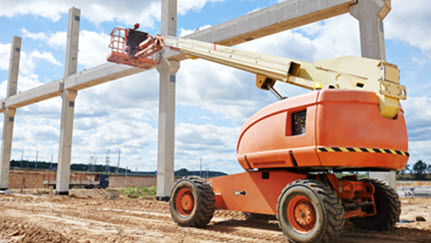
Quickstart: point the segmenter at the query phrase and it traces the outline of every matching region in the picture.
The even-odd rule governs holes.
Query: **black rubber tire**
[[[212,186],[202,178],[197,176],[190,176],[188,177],[184,177],[176,182],[171,192],[171,196],[169,202],[171,215],[173,219],[178,225],[186,227],[196,227],[200,228],[204,227],[209,223],[213,216],[215,209],[215,196]],[[194,206],[190,215],[186,216],[181,215],[178,211],[176,205],[176,198],[179,191],[184,188],[190,189],[193,196],[194,202]]]
[[[249,221],[262,221],[276,220],[276,219],[275,215],[271,215],[255,213],[243,212],[244,217]]]
[[[389,230],[399,221],[399,217],[401,213],[401,204],[398,196],[394,189],[386,183],[378,179],[370,178],[368,179],[363,179],[360,181],[368,182],[374,185],[375,189],[374,199],[376,204],[377,213],[375,216],[358,218],[353,218],[349,219],[355,226],[362,229],[371,230],[379,230],[377,231]]]
[[[278,199],[277,210],[277,217],[279,226],[283,233],[291,242],[328,242],[339,237],[342,231],[344,224],[344,209],[341,201],[331,187],[322,183],[322,182],[310,179],[305,179],[292,182],[285,187]],[[309,233],[300,232],[292,227],[292,226],[287,217],[287,208],[290,201],[297,196],[302,196],[309,199],[314,208],[316,216],[316,221],[314,226]]]

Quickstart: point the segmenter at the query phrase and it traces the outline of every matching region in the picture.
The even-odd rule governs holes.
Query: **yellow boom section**
[[[154,60],[153,55],[164,47],[168,47],[174,50],[184,53],[189,58],[199,58],[236,68],[256,74],[256,85],[262,89],[271,89],[276,81],[288,83],[308,89],[313,90],[316,85],[323,89],[348,89],[370,91],[375,92],[379,100],[381,115],[387,118],[395,118],[400,108],[400,99],[406,99],[406,87],[399,84],[399,71],[396,65],[379,60],[349,56],[339,57],[310,63],[286,58],[263,54],[200,41],[166,36],[149,36],[137,46],[127,46],[121,55],[127,52],[130,58],[123,62],[116,58],[114,62],[129,64],[141,60]],[[113,50],[110,57],[117,57]],[[136,52],[129,52],[135,48]],[[135,64],[139,67],[146,67]]]
[[[394,118],[397,114],[400,108],[400,99],[406,99],[406,87],[399,84],[399,71],[396,65],[379,60],[350,56],[339,57],[310,63],[281,57],[252,52],[200,41],[170,37],[164,37],[164,45],[180,51],[186,54],[190,57],[199,58],[247,71],[257,75],[256,84],[259,88],[268,89],[267,85],[272,86],[275,81],[281,81],[302,87],[313,91],[315,83],[319,83],[323,89],[350,89],[363,90],[375,92],[379,100],[381,114],[385,117],[390,118]]]

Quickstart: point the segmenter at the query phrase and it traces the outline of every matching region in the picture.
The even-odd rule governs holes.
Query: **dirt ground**
[[[141,199],[129,199],[116,195],[112,196],[113,190],[104,191],[99,189],[93,191],[93,197],[88,190],[71,190],[71,196],[55,196],[39,190],[39,195],[26,195],[20,194],[0,195],[0,242],[288,242],[279,229],[276,221],[263,222],[246,220],[241,213],[221,210],[216,212],[210,224],[205,229],[185,228],[176,225],[172,220],[169,212],[168,203]],[[401,219],[415,221],[408,223],[398,223],[395,229],[388,232],[374,232],[355,229],[351,224],[347,224],[339,242],[431,242],[431,198],[402,198],[402,212]],[[416,222],[416,216],[423,216],[426,222]]]
[[[411,187],[426,186],[428,187],[431,186],[431,181],[397,181],[397,187],[407,186]]]

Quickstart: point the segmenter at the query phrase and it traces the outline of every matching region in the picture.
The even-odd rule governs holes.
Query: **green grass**
[[[134,199],[151,196],[155,196],[156,194],[156,186],[151,186],[153,187],[142,187],[130,188],[126,188],[121,190],[121,195],[125,196],[129,198],[134,198]]]

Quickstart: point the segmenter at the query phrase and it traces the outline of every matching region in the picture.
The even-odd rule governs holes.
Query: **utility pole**
[[[118,153],[117,168],[116,173],[119,173],[120,167],[120,163],[121,149],[119,149]]]
[[[35,168],[37,168],[38,156],[38,149],[37,145],[34,145],[36,149],[35,164]]]
[[[107,150],[107,154],[105,160],[105,172],[110,172],[110,154],[109,156],[110,150]]]
[[[200,153],[197,154],[199,154],[200,164],[200,177],[202,177],[202,159]]]
[[[53,162],[53,151],[51,154],[51,159],[49,167],[50,170]]]
[[[125,175],[125,188],[127,188],[127,176],[128,166],[126,166]]]
[[[94,157],[91,155],[89,159],[89,160],[88,170],[86,171],[90,172],[91,170],[92,164]]]
[[[96,155],[94,158],[94,162],[92,168],[94,171],[94,168],[98,167],[97,166],[97,161],[98,159]]]
[[[24,151],[24,146],[21,144],[20,144],[22,148],[22,151],[20,164],[20,168],[22,168],[23,159]]]

